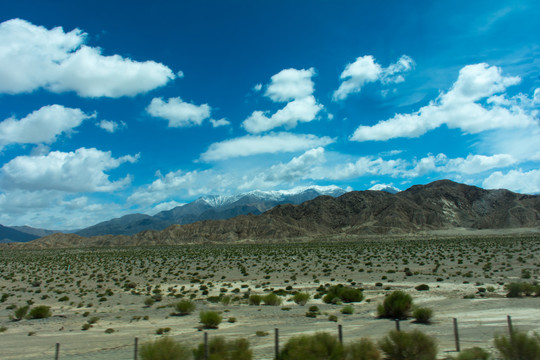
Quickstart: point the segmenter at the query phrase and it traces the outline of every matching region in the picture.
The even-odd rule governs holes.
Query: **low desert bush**
[[[346,305],[339,311],[343,314],[350,315],[354,313],[354,307],[351,305]]]
[[[27,305],[25,306],[19,307],[15,309],[14,313],[13,318],[14,321],[18,321],[24,318],[28,312],[29,308],[29,306]]]
[[[379,317],[383,318],[400,319],[408,319],[412,305],[412,298],[410,295],[398,290],[393,292],[385,298],[383,304],[379,304],[377,309]]]
[[[178,315],[182,316],[190,314],[196,309],[196,304],[191,301],[186,299],[187,300],[182,300],[174,304],[174,308],[177,312]]]
[[[414,288],[418,291],[427,291],[431,288],[428,287],[430,286],[426,284],[422,284],[417,286]]]
[[[148,342],[141,345],[139,353],[141,360],[187,360],[192,358],[192,352],[188,347],[167,337],[163,337],[155,341]]]
[[[494,340],[495,346],[504,360],[540,360],[540,336],[537,334],[529,335],[524,332],[513,331],[511,336],[496,336]]]
[[[259,306],[262,301],[262,296],[257,294],[252,294],[251,296],[250,294],[248,301],[249,305],[255,305]]]
[[[345,352],[343,347],[335,336],[333,336],[325,332],[320,332],[313,335],[301,335],[290,338],[284,346],[279,357],[282,360],[296,360],[301,359],[310,360],[323,359],[334,360],[339,360],[343,359]]]
[[[358,302],[362,301],[364,297],[362,291],[358,289],[350,287],[346,287],[340,284],[340,285],[331,286],[328,290],[326,294],[323,298],[324,303],[336,303],[340,301],[345,303]]]
[[[265,305],[277,306],[281,305],[282,300],[279,296],[274,293],[270,293],[262,297],[262,301],[263,301]]]
[[[381,360],[381,354],[376,344],[367,338],[361,338],[360,340],[350,344],[345,348],[346,355],[345,360]]]
[[[490,358],[490,354],[486,351],[483,349],[479,347],[472,347],[474,348],[469,348],[464,350],[459,353],[455,360],[487,360]]]
[[[144,304],[147,308],[148,307],[152,306],[155,302],[155,300],[151,297],[149,297],[144,300]]]
[[[35,307],[31,309],[28,315],[29,318],[34,319],[38,319],[47,318],[51,316],[52,314],[49,306],[44,305],[40,305]]]
[[[222,320],[221,316],[218,312],[209,310],[207,311],[201,311],[199,315],[200,315],[200,321],[204,326],[205,328],[210,329],[217,329]]]
[[[218,336],[211,338],[208,344],[209,355],[208,360],[251,360],[253,357],[252,351],[249,347],[249,343],[246,339],[242,338],[230,341],[226,341],[223,337]],[[205,354],[204,343],[201,343],[193,352],[195,360],[201,360],[205,359]]]
[[[393,330],[386,337],[379,341],[379,347],[385,354],[387,359],[392,360],[407,360],[411,359],[432,360],[436,360],[437,350],[437,346],[434,339],[418,330],[413,330],[409,332],[403,331],[397,331]]]
[[[431,323],[431,319],[433,315],[433,310],[429,308],[425,307],[418,307],[414,309],[413,314],[416,323],[425,324],[429,324]]]
[[[297,304],[303,306],[309,301],[310,297],[311,297],[309,293],[305,292],[297,292],[293,297],[293,301]]]

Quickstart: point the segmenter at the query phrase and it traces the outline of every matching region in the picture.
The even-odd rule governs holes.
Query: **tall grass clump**
[[[281,305],[282,300],[279,296],[272,292],[262,297],[262,300],[265,305],[277,306]]]
[[[513,331],[511,336],[496,336],[494,340],[495,346],[504,360],[540,360],[540,336],[536,333],[530,336],[524,332]]]
[[[177,314],[177,315],[184,316],[192,313],[196,308],[196,304],[191,301],[186,299],[187,300],[182,300],[174,304],[174,309],[176,310]]]
[[[309,360],[325,359],[332,360],[339,360],[343,359],[345,352],[343,347],[335,336],[333,336],[325,332],[320,332],[313,335],[301,335],[290,338],[284,346],[280,354],[279,360],[300,360],[298,359]]]
[[[249,342],[243,338],[227,341],[221,336],[211,338],[208,344],[209,354],[209,360],[250,360],[254,357],[252,351],[249,347]],[[201,343],[193,352],[195,360],[205,360],[205,354],[204,343]]]
[[[346,353],[345,360],[381,360],[381,354],[376,344],[367,338],[361,338],[360,340],[350,344],[345,348]]]
[[[204,326],[204,328],[209,329],[217,329],[222,320],[221,316],[218,312],[209,310],[210,311],[201,311],[199,315],[200,315],[200,321]]]
[[[299,292],[295,294],[294,293],[293,300],[294,302],[299,305],[303,306],[309,301],[310,297],[311,297],[309,293],[305,292]]]
[[[191,349],[184,345],[175,341],[168,337],[164,337],[154,341],[152,341],[142,344],[139,351],[141,360],[185,360],[192,359],[192,354]]]
[[[249,305],[254,305],[259,306],[262,301],[262,296],[257,294],[253,294],[249,296],[248,301]]]
[[[44,305],[40,305],[35,307],[31,309],[28,315],[29,319],[41,319],[51,317],[52,313],[49,306]]]
[[[437,346],[434,339],[418,330],[413,330],[409,332],[403,331],[397,331],[393,330],[386,337],[379,341],[379,346],[386,356],[385,359],[396,360],[408,360],[412,359],[425,360],[435,360],[437,353]]]
[[[410,312],[412,305],[412,297],[404,292],[399,290],[393,292],[385,298],[383,304],[378,304],[377,311],[380,318],[402,319],[406,319],[410,316]]]
[[[415,318],[415,322],[417,323],[424,324],[429,324],[431,323],[431,319],[433,315],[433,310],[429,308],[425,307],[416,307],[413,312],[413,317]]]
[[[13,319],[14,321],[18,321],[24,318],[28,312],[29,308],[28,304],[27,306],[17,307],[14,312]]]
[[[486,360],[490,359],[490,354],[486,351],[483,349],[479,347],[472,347],[474,348],[469,348],[462,351],[459,354],[455,359],[456,360]]]

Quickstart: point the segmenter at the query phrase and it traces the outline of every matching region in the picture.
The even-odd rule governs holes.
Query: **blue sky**
[[[487,188],[507,188],[520,193],[540,193],[540,25],[540,5],[535,1],[231,1],[20,1],[2,1],[0,10],[0,223],[59,229],[78,228],[137,211],[151,215],[208,194],[232,194],[253,190],[278,190],[310,185],[334,185],[353,190],[377,189],[386,184],[401,189],[445,178]]]

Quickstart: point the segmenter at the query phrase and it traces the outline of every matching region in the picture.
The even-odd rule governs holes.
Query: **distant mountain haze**
[[[427,231],[454,229],[493,229],[540,228],[540,195],[523,195],[504,190],[487,190],[446,180],[442,180],[425,185],[417,185],[395,194],[382,191],[352,191],[337,197],[323,195],[299,205],[291,204],[280,204],[260,215],[242,215],[226,220],[207,220],[185,225],[173,225],[161,231],[144,231],[131,236],[99,236],[84,238],[74,234],[55,234],[32,241],[28,245],[41,248],[54,247],[158,245],[169,245],[191,243],[247,241],[280,241],[297,239],[328,238],[352,235],[411,234]]]

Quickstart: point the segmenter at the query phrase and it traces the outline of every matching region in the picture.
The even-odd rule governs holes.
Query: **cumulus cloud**
[[[60,105],[49,105],[36,110],[20,120],[12,117],[0,122],[0,149],[5,146],[11,144],[39,144],[44,143],[49,144],[54,142],[61,134],[70,132],[81,124],[86,119],[94,117],[96,115],[88,115],[79,109],[67,108]]]
[[[504,92],[508,87],[516,84],[521,80],[517,77],[508,77],[502,76],[500,68],[483,63],[474,65],[468,65],[461,69],[457,80],[447,93],[443,93],[435,100],[415,113],[407,114],[397,114],[393,118],[380,122],[373,126],[359,126],[350,138],[354,141],[366,141],[370,140],[383,141],[394,138],[403,137],[411,138],[420,136],[444,124],[450,128],[460,129],[465,133],[474,134],[489,130],[499,129],[522,128],[536,124],[532,115],[526,108],[518,105],[516,98],[507,99],[501,96],[493,97],[496,93]],[[486,104],[477,103],[482,99],[486,99]]]
[[[276,74],[271,77],[271,80],[266,89],[265,95],[276,102],[290,101],[291,100],[302,98],[312,95],[314,91],[314,84],[311,77],[315,75],[315,69],[313,68],[300,70],[291,68],[292,69],[285,69]]]
[[[254,155],[301,151],[312,148],[327,145],[335,141],[328,137],[318,137],[314,135],[306,134],[294,134],[281,132],[283,133],[273,133],[260,136],[250,135],[212,144],[206,152],[201,155],[201,159],[205,161],[212,161],[223,160],[231,158],[250,156]]]
[[[450,159],[445,167],[445,171],[452,172],[456,172],[462,174],[474,174],[479,173],[496,168],[503,168],[515,164],[516,160],[509,154],[497,154],[492,156],[478,155],[468,155],[467,158],[460,158]]]
[[[540,170],[523,171],[521,170],[511,170],[506,173],[500,171],[496,171],[483,181],[483,187],[489,189],[500,189],[502,188],[521,193],[532,194],[536,194],[540,193]]]
[[[355,62],[348,64],[345,68],[340,77],[342,82],[337,90],[333,93],[333,101],[345,100],[349,95],[360,92],[363,86],[368,83],[379,81],[384,84],[404,82],[403,73],[411,70],[414,65],[414,61],[405,54],[395,63],[386,68],[384,68],[375,61],[374,57],[370,55],[358,57]]]
[[[122,122],[118,122],[107,120],[101,120],[100,122],[96,124],[97,126],[106,131],[110,133],[113,133],[122,128],[124,128],[128,125],[125,122],[121,121]]]
[[[315,68],[301,70],[293,69],[286,69],[271,77],[271,80],[266,89],[265,95],[275,102],[288,102],[283,108],[271,115],[263,111],[255,111],[242,123],[242,127],[250,133],[258,133],[268,131],[275,128],[283,126],[289,129],[296,127],[299,122],[310,122],[316,119],[317,115],[324,107],[318,103],[313,95],[314,89],[314,84],[311,77],[315,75]]]
[[[41,191],[45,190],[67,192],[106,192],[119,189],[130,183],[130,176],[116,181],[110,181],[106,171],[118,168],[123,163],[136,161],[138,156],[125,156],[118,158],[113,158],[110,152],[105,152],[92,148],[80,148],[73,152],[66,152],[54,151],[45,155],[33,156],[18,156],[2,166],[0,170],[0,186],[4,189],[17,189],[29,191]]]
[[[214,128],[223,126],[227,126],[230,125],[230,121],[224,118],[218,120],[212,119],[209,120]]]
[[[166,65],[152,61],[139,62],[118,55],[104,56],[101,49],[84,45],[87,35],[78,29],[66,33],[60,26],[49,30],[42,26],[37,26],[20,19],[11,19],[0,24],[0,92],[9,94],[26,93],[41,88],[54,92],[74,91],[81,97],[111,97],[132,96],[149,91],[164,85],[176,76]]]
[[[182,101],[181,97],[176,97],[174,98],[169,98],[166,102],[161,98],[154,98],[146,109],[146,110],[150,115],[168,120],[169,124],[169,127],[185,127],[201,125],[204,120],[210,117],[211,112],[211,108],[208,104],[196,105]]]
[[[243,122],[242,126],[250,133],[258,133],[270,130],[277,127],[284,126],[288,129],[296,127],[298,122],[309,122],[315,119],[317,114],[323,107],[322,105],[318,104],[313,96],[309,96],[303,98],[294,100],[288,103],[284,108],[279,110],[275,113],[268,117],[265,112],[259,111],[254,112]]]

